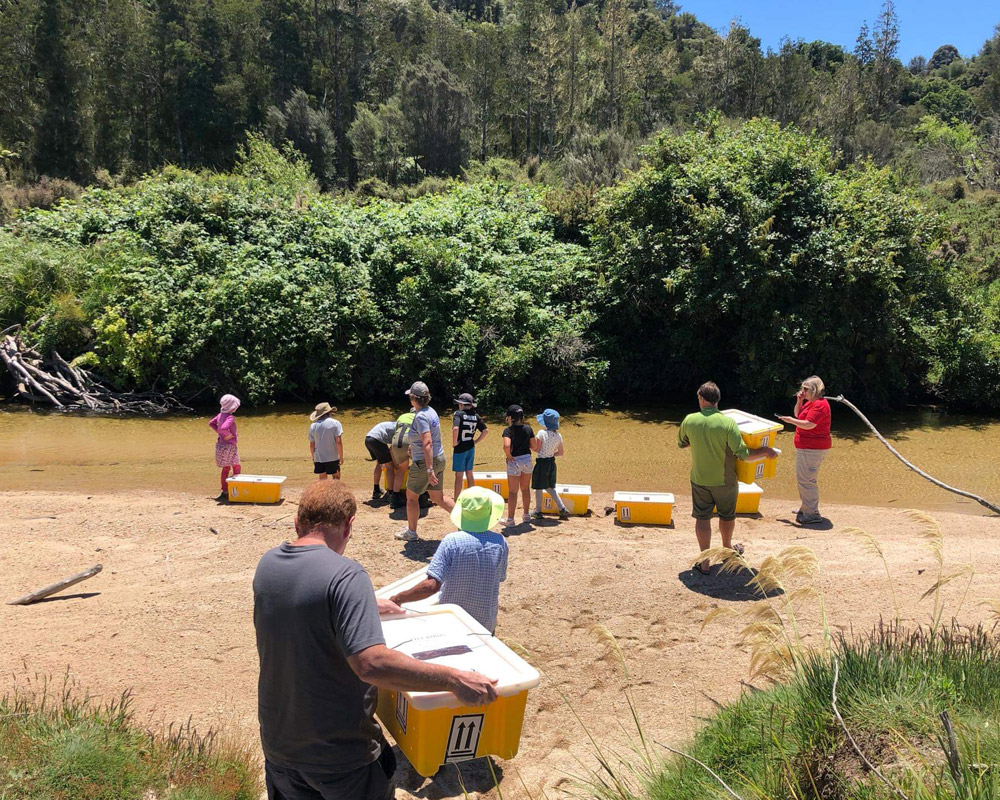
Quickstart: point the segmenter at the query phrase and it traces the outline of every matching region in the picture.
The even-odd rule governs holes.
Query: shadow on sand
[[[764,599],[765,595],[759,592],[757,588],[750,583],[758,570],[742,570],[736,573],[723,573],[721,565],[716,564],[711,567],[710,574],[702,574],[694,568],[681,571],[678,575],[680,582],[691,591],[716,599],[732,601],[755,601]],[[768,592],[767,597],[780,596],[783,592],[779,590]]]
[[[426,778],[418,774],[397,747],[396,752],[397,763],[396,780],[397,786],[414,797],[429,800],[440,800],[451,797],[469,797],[493,791],[502,780],[503,770],[498,761],[489,757],[479,758],[458,763],[443,765],[433,778]]]

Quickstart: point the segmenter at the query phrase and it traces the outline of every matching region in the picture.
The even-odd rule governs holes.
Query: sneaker
[[[818,514],[814,515],[799,515],[797,518],[797,522],[800,524],[814,524],[819,523],[823,521],[823,517]]]
[[[383,498],[383,493],[380,489],[376,487],[373,491],[371,498],[374,502]]]
[[[536,510],[536,511],[531,512],[530,517],[534,520],[539,520],[543,518],[542,512]]]
[[[417,533],[408,529],[403,530],[398,532],[394,535],[396,540],[407,541],[413,541],[419,538]]]
[[[516,525],[514,518],[510,517],[501,520],[501,524],[505,527],[512,527]]]
[[[228,491],[223,491],[214,499],[219,502],[228,500]]]
[[[434,505],[428,493],[425,492],[420,496],[419,501],[419,508],[428,508]]]
[[[405,507],[406,501],[404,492],[400,491],[401,492],[394,492],[390,493],[390,508],[395,509]]]
[[[524,514],[522,518],[522,523],[527,524],[531,522],[533,515],[529,514]]]
[[[567,520],[571,517],[567,509],[561,509],[558,516],[560,520]]]

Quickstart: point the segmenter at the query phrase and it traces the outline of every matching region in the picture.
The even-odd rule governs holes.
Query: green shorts
[[[738,485],[704,486],[691,482],[691,488],[693,509],[692,516],[697,520],[711,520],[716,508],[719,518],[724,521],[730,521],[736,519],[736,508],[739,495]]]
[[[424,462],[411,462],[406,485],[407,490],[419,495],[427,491],[433,491],[437,492],[443,490],[443,481],[446,462],[445,456],[434,458],[433,466],[438,482],[437,486],[431,487],[429,483],[429,476]]]

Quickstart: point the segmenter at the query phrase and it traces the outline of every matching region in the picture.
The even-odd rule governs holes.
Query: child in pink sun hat
[[[230,393],[220,397],[220,412],[208,424],[218,435],[215,451],[216,464],[221,470],[221,493],[216,499],[222,501],[228,499],[228,478],[231,472],[235,476],[241,474],[241,467],[238,449],[238,436],[234,415],[241,404],[240,399]]]

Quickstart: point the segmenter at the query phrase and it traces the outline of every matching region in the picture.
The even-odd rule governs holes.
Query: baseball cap
[[[506,416],[512,419],[523,419],[524,413],[523,408],[519,405],[514,404],[507,409]]]
[[[421,381],[415,381],[405,393],[406,395],[419,397],[420,398],[428,398],[431,396],[427,384]]]

